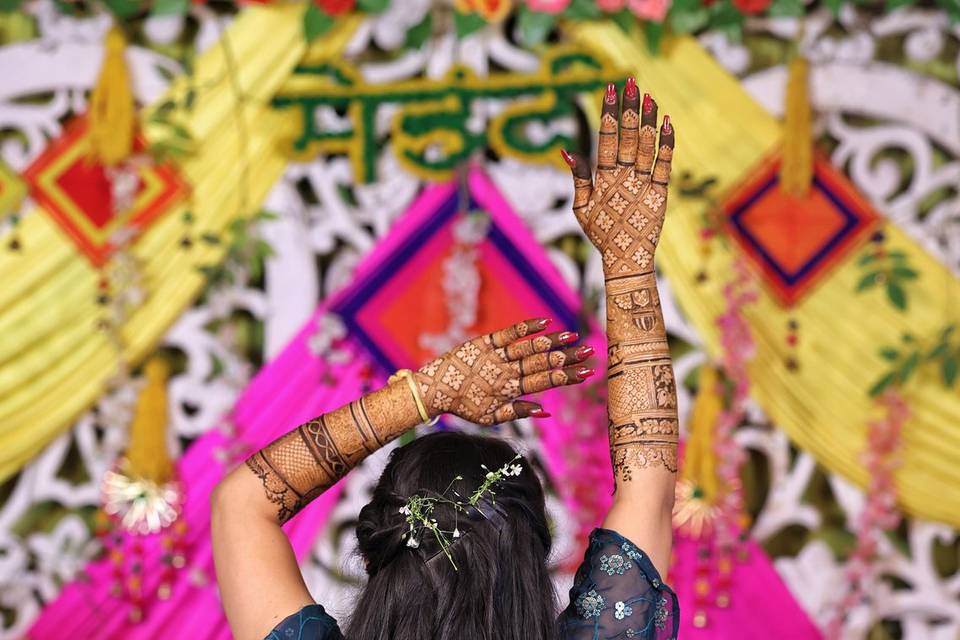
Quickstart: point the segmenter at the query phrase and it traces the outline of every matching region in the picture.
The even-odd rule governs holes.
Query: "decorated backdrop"
[[[593,151],[602,89],[633,74],[678,127],[673,195],[656,268],[678,381],[683,442],[670,581],[680,596],[683,638],[957,638],[960,632],[960,7],[955,0],[496,0],[329,0],[237,3],[166,0],[9,0],[0,4],[0,534],[2,638],[229,638],[214,581],[209,536],[208,494],[227,470],[279,434],[482,330],[545,314],[604,351],[601,264],[570,213],[572,184],[558,150]],[[551,419],[508,423],[498,433],[527,451],[545,484],[556,537],[551,565],[559,592],[566,592],[587,536],[609,505],[610,480],[603,379],[545,396]],[[368,460],[287,526],[311,593],[346,616],[362,574],[352,527],[389,452]],[[431,428],[478,429],[453,419]]]

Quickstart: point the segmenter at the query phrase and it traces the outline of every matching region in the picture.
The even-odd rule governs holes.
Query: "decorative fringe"
[[[791,195],[801,197],[808,193],[813,177],[813,145],[811,109],[809,95],[809,64],[799,53],[790,63],[785,103],[785,129],[783,147],[783,157],[780,169],[780,182],[782,190]]]
[[[166,385],[169,375],[169,366],[162,357],[155,356],[148,361],[144,368],[146,384],[139,397],[134,418],[130,428],[130,438],[125,457],[126,461],[124,471],[132,477],[151,481],[159,485],[171,479],[173,472],[173,465],[168,451],[166,439],[167,427],[167,400]]]
[[[105,39],[105,51],[103,63],[97,83],[91,95],[89,111],[90,153],[90,159],[109,167],[115,166],[131,155],[135,129],[135,107],[129,71],[125,61],[126,39],[121,28],[115,25],[109,31]]]

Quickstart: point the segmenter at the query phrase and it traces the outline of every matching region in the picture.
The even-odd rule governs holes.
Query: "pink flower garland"
[[[723,293],[726,303],[726,310],[717,319],[722,350],[720,362],[728,379],[734,383],[733,393],[728,407],[720,414],[715,428],[714,441],[714,450],[717,460],[717,472],[723,488],[718,506],[721,513],[717,533],[719,543],[731,543],[740,533],[743,510],[743,493],[739,470],[746,457],[744,450],[734,439],[734,431],[743,419],[749,397],[750,384],[747,364],[755,355],[755,343],[751,334],[749,325],[742,313],[743,308],[757,299],[757,292],[752,286],[752,278],[743,260],[738,258],[734,264],[734,278],[724,286]]]
[[[909,416],[909,409],[904,399],[894,387],[889,389],[875,401],[886,411],[886,416],[868,423],[867,447],[862,456],[862,461],[867,469],[870,480],[865,504],[857,523],[857,544],[845,568],[847,591],[828,626],[828,637],[840,637],[847,612],[863,601],[876,574],[875,562],[881,535],[899,525],[901,516],[896,506],[895,472],[902,462],[900,454],[902,428]]]

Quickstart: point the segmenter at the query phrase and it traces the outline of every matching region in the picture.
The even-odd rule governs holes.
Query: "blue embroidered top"
[[[598,528],[591,533],[590,541],[570,592],[570,603],[558,618],[559,640],[611,640],[623,638],[636,638],[642,640],[673,640],[677,638],[679,625],[679,607],[677,597],[670,587],[663,583],[657,571],[647,556],[631,542],[614,531]],[[308,605],[278,624],[265,640],[342,640],[343,636],[335,620],[319,605]]]

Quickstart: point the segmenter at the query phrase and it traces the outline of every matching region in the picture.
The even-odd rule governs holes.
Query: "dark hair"
[[[546,516],[544,494],[540,481],[524,459],[520,475],[508,478],[496,488],[496,505],[505,512],[506,520],[499,528],[483,518],[473,521],[459,515],[456,524],[463,534],[449,549],[458,570],[442,555],[427,562],[440,548],[431,535],[420,535],[420,548],[409,548],[404,534],[410,529],[399,510],[411,494],[440,495],[457,475],[463,477],[452,486],[461,496],[469,496],[483,481],[486,472],[480,465],[496,470],[517,455],[510,445],[499,439],[452,432],[440,432],[425,436],[394,451],[374,490],[372,500],[360,512],[357,533],[359,549],[367,564],[368,582],[362,590],[345,636],[349,640],[553,640],[556,636],[556,598],[547,567],[551,540]],[[454,530],[454,508],[439,504],[434,513],[441,530]]]

